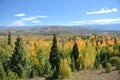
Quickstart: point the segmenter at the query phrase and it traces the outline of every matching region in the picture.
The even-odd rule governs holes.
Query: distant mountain
[[[78,27],[81,28],[79,27],[86,28],[87,28],[99,30],[120,30],[120,24],[108,24],[104,25],[82,25],[74,26],[78,28]]]
[[[59,33],[57,34],[64,33],[72,33],[76,34],[83,33],[87,33],[91,32],[94,33],[104,31],[111,31],[111,30],[115,31],[115,30],[119,31],[120,29],[120,24],[111,24],[107,25],[84,25],[70,26],[56,26],[58,25],[54,26],[43,25],[41,26],[30,26],[18,27],[14,27],[0,26],[0,32],[1,34],[5,34],[9,31],[10,31],[14,34],[48,34]]]
[[[16,26],[18,27],[12,26],[0,26],[0,29],[8,29],[12,28],[17,29],[24,29],[22,30],[27,29],[40,28],[49,27],[53,26],[51,27],[67,27],[80,28],[85,28],[92,29],[105,30],[120,30],[120,24],[112,24],[100,25],[94,24],[96,25],[83,25],[69,26],[65,26],[57,25],[53,25],[49,26],[51,25],[47,25],[33,26],[22,26],[24,27]]]
[[[42,27],[38,27],[34,26],[36,27],[28,27],[30,28],[24,27],[19,27],[5,28],[0,29],[0,33],[3,34],[7,34],[10,30],[12,33],[13,34],[50,34],[57,33],[55,34],[67,33],[71,33],[75,34],[84,33],[85,32],[86,33],[93,32],[97,32],[99,31],[91,28],[76,27],[72,26],[68,27],[64,26],[50,26]]]

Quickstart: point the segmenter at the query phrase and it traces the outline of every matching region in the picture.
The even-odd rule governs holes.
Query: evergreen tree
[[[73,50],[72,49],[71,58],[74,57],[74,60],[75,60],[75,69],[77,69],[78,70],[78,63],[77,63],[77,60],[79,55],[79,49],[78,49],[78,46],[77,43],[75,42],[74,46],[73,46]],[[71,59],[71,60],[73,60]]]
[[[11,39],[12,41],[11,36],[11,32],[9,32],[8,35],[8,45],[10,45],[12,44],[11,41],[12,43]]]
[[[25,76],[25,72],[26,68],[25,69],[26,63],[26,56],[25,51],[23,47],[23,43],[21,38],[20,37],[19,35],[16,40],[15,45],[14,51],[10,60],[10,68],[13,72],[17,73],[18,76],[21,77]]]
[[[94,65],[96,69],[100,69],[101,68],[100,57],[97,53],[95,60]]]
[[[58,77],[58,73],[60,60],[60,54],[58,49],[57,42],[56,35],[54,34],[52,47],[51,48],[50,56],[49,60],[51,65],[51,69],[54,70],[53,77]]]
[[[0,80],[5,80],[6,74],[6,73],[3,66],[2,62],[0,62]]]
[[[107,58],[107,56],[105,56],[105,58],[103,62],[102,63],[103,68],[105,68],[108,61]]]
[[[29,76],[29,78],[31,78],[35,77],[35,73],[34,66],[33,66]]]
[[[5,69],[4,71],[3,61],[3,57],[1,52],[0,55],[0,80],[5,80],[6,74]]]
[[[43,50],[41,49],[39,49],[37,53],[36,57],[38,61],[38,64],[35,65],[38,75],[39,76],[43,76],[44,74],[44,70],[45,66],[44,68],[46,57]]]
[[[71,56],[71,71],[74,72],[75,70],[75,61],[73,56]]]
[[[47,74],[44,76],[48,77],[51,76],[51,66],[48,59],[46,59],[44,67],[44,74]]]

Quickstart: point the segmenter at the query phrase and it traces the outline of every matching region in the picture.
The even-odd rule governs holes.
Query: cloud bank
[[[109,19],[100,19],[92,20],[80,21],[75,21],[72,23],[82,25],[97,24],[115,24],[120,23],[120,18],[113,18]]]
[[[113,9],[105,8],[101,8],[100,10],[96,11],[89,11],[85,13],[88,14],[104,14],[108,13],[117,12],[119,10],[116,8],[111,8]]]

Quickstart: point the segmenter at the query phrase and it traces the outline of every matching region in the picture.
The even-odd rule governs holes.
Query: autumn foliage
[[[24,78],[24,79],[29,78],[38,77],[40,76],[48,78],[70,78],[72,74],[72,72],[77,71],[79,71],[85,69],[98,69],[102,68],[106,69],[106,73],[107,72],[111,71],[113,65],[114,66],[118,69],[119,69],[119,65],[116,64],[119,63],[120,53],[120,40],[119,36],[109,35],[91,35],[86,39],[85,39],[80,36],[75,36],[74,39],[72,37],[66,38],[68,39],[62,38],[58,35],[51,35],[47,36],[43,35],[30,35],[24,36],[26,35],[20,35],[22,36],[18,37],[15,35],[11,35],[10,31],[8,36],[5,36],[1,35],[3,39],[0,39],[0,79],[4,79],[4,80]],[[67,35],[62,35],[65,36]]]

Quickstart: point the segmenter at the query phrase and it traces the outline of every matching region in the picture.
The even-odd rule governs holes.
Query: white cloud
[[[21,13],[13,15],[16,16],[21,17],[26,15],[24,13]]]
[[[32,16],[30,17],[24,17],[18,20],[16,20],[10,23],[9,26],[25,26],[25,23],[29,21],[30,22],[35,23],[39,23],[41,21],[37,19],[40,18],[47,18],[49,16]],[[23,13],[14,15],[15,16],[25,16],[25,14]]]
[[[38,16],[36,17],[43,18],[47,18],[49,16]]]
[[[26,21],[32,21],[38,18],[36,17],[29,17],[25,18],[21,18],[21,20]]]
[[[75,21],[72,23],[77,24],[85,23],[87,21]]]
[[[108,13],[117,12],[119,10],[115,8],[110,9],[108,8],[101,8],[100,10],[96,11],[89,11],[85,13],[88,14],[103,14]]]
[[[39,23],[41,21],[37,20],[35,20],[31,22],[35,23]]]
[[[120,23],[120,18],[115,18],[111,19],[98,19],[94,20],[82,21],[75,21],[72,23],[81,25],[92,24],[113,24]]]
[[[103,22],[108,23],[113,22],[120,21],[120,19],[101,19],[97,20],[93,20],[92,22],[101,23],[105,23]]]
[[[25,26],[24,22],[22,21],[17,20],[12,22],[8,25],[11,26]]]
[[[22,18],[19,20],[23,21],[27,22],[25,21],[30,21],[34,23],[39,23],[40,21],[36,18],[38,17],[32,16],[33,17]]]

